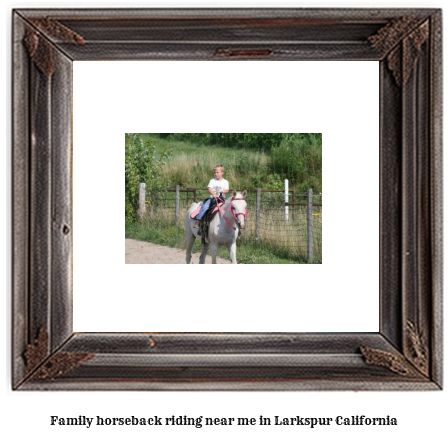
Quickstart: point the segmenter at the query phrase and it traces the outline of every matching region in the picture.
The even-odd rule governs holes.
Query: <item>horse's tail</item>
[[[183,241],[183,243],[182,250],[185,251],[187,247],[187,242],[185,238]]]

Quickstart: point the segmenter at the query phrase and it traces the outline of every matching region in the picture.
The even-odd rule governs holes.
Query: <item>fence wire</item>
[[[249,210],[246,222],[246,227],[239,240],[239,245],[249,244],[254,245],[273,251],[284,258],[317,263],[322,263],[322,195],[312,195],[312,210],[308,212],[308,194],[291,194],[286,209],[284,192],[262,190],[258,210],[257,206],[257,190],[251,190],[247,192],[246,200]],[[146,194],[146,210],[148,215],[167,222],[175,223],[183,229],[186,213],[193,202],[200,202],[208,198],[208,192],[204,189],[181,189],[177,200],[175,189],[153,191]],[[312,259],[310,260],[310,246],[308,241],[312,235]]]

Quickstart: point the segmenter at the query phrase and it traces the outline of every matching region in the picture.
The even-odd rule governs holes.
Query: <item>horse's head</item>
[[[247,208],[247,204],[245,198],[247,192],[246,190],[241,193],[234,190],[230,202],[230,208],[238,228],[244,230],[246,225],[246,218],[248,209]]]

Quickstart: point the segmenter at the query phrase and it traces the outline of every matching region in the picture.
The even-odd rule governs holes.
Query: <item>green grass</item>
[[[164,167],[162,176],[165,186],[172,187],[179,185],[185,188],[189,187],[198,188],[205,187],[213,176],[212,167],[217,164],[224,164],[225,168],[224,178],[228,180],[231,188],[241,189],[272,188],[272,177],[269,168],[269,157],[266,153],[249,150],[234,149],[216,146],[207,146],[181,141],[174,141],[144,134],[143,138],[150,137],[152,142],[156,147],[156,153],[160,155],[166,148],[172,149],[172,155]]]
[[[265,247],[262,245],[258,245],[254,243],[246,243],[243,245],[238,246],[237,253],[237,257],[238,263],[247,264],[302,264],[307,262],[305,260],[288,256],[288,252],[280,248]]]
[[[179,154],[186,154],[190,156],[196,156],[199,158],[213,151],[217,152],[210,155],[214,156],[218,156],[224,161],[233,160],[236,155],[240,155],[240,151],[244,155],[246,154],[254,157],[261,154],[255,151],[239,150],[217,146],[211,146],[198,144],[185,141],[179,141],[161,138],[155,135],[147,134],[141,134],[142,138],[150,138],[153,143],[156,147],[156,151],[159,155],[165,148],[172,148],[174,158]]]
[[[156,145],[156,152],[159,156],[167,147],[172,151],[172,155],[163,169],[164,182],[166,186],[173,187],[177,184],[183,187],[204,187],[213,176],[212,167],[216,164],[221,163],[225,165],[226,171],[224,177],[229,180],[231,187],[239,189],[282,189],[284,178],[289,179],[290,189],[299,192],[305,192],[310,188],[319,193],[322,191],[322,161],[321,134],[310,134],[299,141],[297,137],[301,134],[291,134],[292,138],[267,151],[261,151],[249,148],[225,147],[217,145],[206,145],[183,140],[181,141],[170,138],[162,138],[157,134],[141,134],[142,139],[150,139],[152,144]]]
[[[149,242],[180,249],[184,246],[184,230],[180,227],[167,221],[159,219],[148,219],[142,223],[130,221],[126,221],[125,228],[125,237],[137,240]],[[239,264],[289,264],[306,263],[306,260],[289,257],[286,251],[280,248],[265,247],[252,243],[246,243],[243,245],[237,245],[237,259]],[[218,251],[218,256],[227,260],[230,260],[227,248],[220,248]],[[196,239],[192,252],[197,253],[201,252],[202,246],[199,239]]]

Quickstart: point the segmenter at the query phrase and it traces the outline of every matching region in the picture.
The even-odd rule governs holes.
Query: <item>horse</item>
[[[216,256],[218,247],[225,246],[228,248],[232,264],[237,264],[236,257],[236,241],[240,230],[244,230],[246,225],[247,205],[245,198],[247,191],[239,192],[234,190],[231,198],[226,201],[220,208],[218,212],[210,223],[208,234],[200,256],[200,264],[204,264],[209,248],[211,249],[212,264],[216,264]],[[193,203],[190,207],[186,215],[185,220],[186,263],[190,265],[192,256],[191,252],[195,239],[202,236],[198,236],[198,229],[193,227],[195,220],[190,217],[200,203]]]

